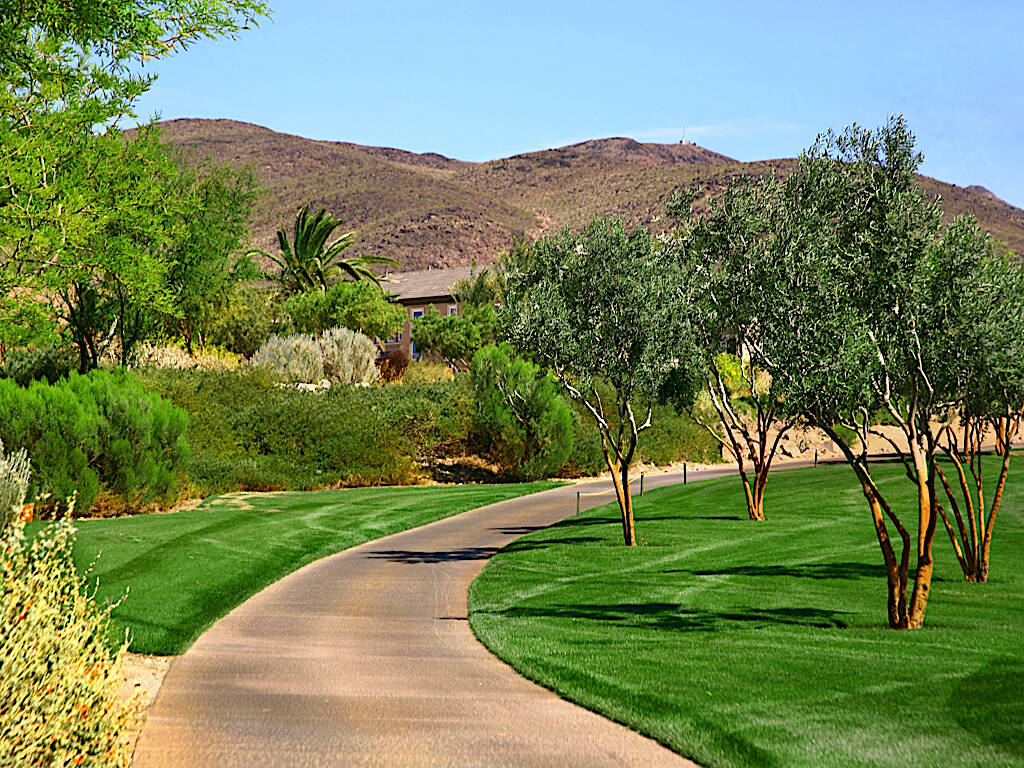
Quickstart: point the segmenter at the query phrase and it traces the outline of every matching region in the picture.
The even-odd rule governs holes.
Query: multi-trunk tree
[[[695,379],[677,374],[691,369],[686,365],[693,354],[685,317],[677,311],[678,265],[643,227],[628,231],[621,221],[598,218],[579,234],[565,230],[558,236],[541,238],[526,250],[506,259],[506,299],[500,315],[501,333],[529,358],[549,368],[571,398],[582,404],[596,424],[619,504],[625,545],[636,545],[629,467],[635,457],[640,433],[651,425],[653,407],[672,371],[677,371],[674,381],[680,401],[693,396]],[[601,389],[614,394],[602,397]]]
[[[691,417],[714,437],[736,464],[743,488],[750,521],[764,521],[764,498],[770,470],[781,439],[797,421],[792,414],[785,414],[776,381],[766,373],[754,341],[769,329],[763,325],[766,312],[777,300],[771,274],[778,251],[788,246],[786,219],[780,210],[779,184],[774,177],[747,179],[733,183],[710,201],[709,213],[698,218],[692,215],[691,194],[677,196],[669,202],[669,212],[678,226],[665,245],[678,263],[684,284],[680,286],[678,311],[688,318],[696,346],[696,361],[706,396],[685,405]]]
[[[936,472],[948,503],[937,508],[967,581],[984,583],[989,577],[991,544],[1010,466],[1012,443],[1019,436],[1024,405],[1024,265],[1014,257],[996,251],[990,237],[969,220],[958,220],[947,230],[939,256],[945,261],[938,279],[957,286],[955,293],[967,299],[936,305],[935,330],[946,333],[959,347],[950,351],[947,388],[956,394],[951,420],[938,431],[939,445],[949,464],[937,464]],[[994,483],[986,486],[988,450],[995,451]],[[945,289],[935,292],[943,296],[953,293]]]
[[[979,304],[981,281],[958,279],[972,269],[985,270],[992,251],[964,245],[963,231],[978,232],[975,222],[958,221],[944,232],[937,201],[925,197],[914,176],[922,159],[902,118],[894,118],[874,133],[854,126],[839,134],[825,134],[801,159],[781,191],[792,238],[790,246],[778,253],[774,275],[780,299],[767,323],[771,329],[754,342],[770,374],[779,382],[787,408],[797,410],[834,440],[856,474],[869,507],[886,568],[889,625],[897,629],[922,627],[932,584],[934,538],[940,511],[938,462],[942,427],[971,391],[957,371],[966,359],[976,358],[978,338],[991,339],[1002,310],[990,304],[978,314],[979,325],[973,342],[947,323]],[[872,441],[886,445],[897,455],[915,489],[915,508],[909,513],[895,508],[875,480],[868,455]],[[876,427],[880,411],[896,430]],[[853,431],[859,439],[850,441],[840,426]]]

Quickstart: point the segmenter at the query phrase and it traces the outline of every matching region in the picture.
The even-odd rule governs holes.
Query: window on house
[[[424,316],[424,309],[421,307],[411,309],[410,314],[413,319]],[[411,344],[411,358],[414,360],[420,360],[420,353],[416,350],[415,344]]]
[[[457,315],[458,313],[458,306],[456,305],[450,305],[448,308],[448,315],[450,316]]]

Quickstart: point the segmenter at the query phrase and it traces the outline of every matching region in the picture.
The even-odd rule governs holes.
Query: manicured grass
[[[499,501],[556,486],[555,482],[485,486],[364,488],[313,492],[237,493],[211,498],[196,509],[169,514],[77,522],[78,538],[75,550],[76,564],[83,569],[99,555],[90,578],[99,579],[98,599],[114,601],[126,596],[113,613],[119,628],[132,630],[132,651],[151,654],[179,654],[216,620],[262,588],[314,560],[367,541]]]
[[[936,535],[936,575],[924,630],[899,633],[886,628],[884,568],[867,507],[850,470],[843,466],[777,472],[768,485],[766,524],[748,523],[738,481],[731,477],[651,492],[635,502],[640,548],[624,549],[615,508],[605,508],[524,537],[498,554],[471,586],[470,623],[482,642],[520,672],[572,700],[626,724],[706,766],[1024,766],[1024,462],[1016,460],[993,539],[991,583],[965,584],[942,525]],[[880,470],[883,489],[907,509],[914,489],[893,465]]]

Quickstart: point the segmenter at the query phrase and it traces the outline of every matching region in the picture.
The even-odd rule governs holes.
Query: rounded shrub
[[[123,372],[94,371],[86,375],[75,374],[53,385],[37,382],[22,388],[10,380],[0,380],[0,437],[11,449],[26,449],[31,457],[34,473],[34,491],[50,493],[50,505],[58,505],[77,492],[79,509],[89,511],[101,487],[140,502],[170,497],[176,489],[176,471],[189,454],[184,435],[188,425],[187,414],[156,395],[146,392],[133,377]]]
[[[483,347],[474,355],[470,372],[475,395],[474,423],[490,454],[514,475],[528,480],[551,476],[563,465],[572,451],[574,432],[572,414],[557,390],[556,382],[536,366],[513,355],[510,347],[504,345]]]
[[[250,361],[252,366],[265,368],[271,371],[284,383],[319,383],[324,377],[324,357],[320,345],[313,336],[302,334],[287,336],[280,336],[273,334],[257,351]]]
[[[0,374],[4,377],[12,379],[22,387],[33,381],[42,381],[53,383],[64,377],[77,368],[78,361],[72,349],[65,345],[50,345],[44,346],[8,350]]]
[[[348,384],[368,384],[378,380],[379,374],[376,364],[379,350],[376,344],[364,334],[342,327],[336,327],[324,331],[318,339],[323,359],[323,370],[325,377],[333,383]]]

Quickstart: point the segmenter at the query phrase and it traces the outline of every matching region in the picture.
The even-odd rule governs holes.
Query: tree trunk
[[[907,584],[906,575],[902,571],[887,530],[880,499],[878,497],[872,484],[861,478],[862,489],[870,507],[877,536],[885,564],[887,579],[887,608],[889,627],[895,629],[905,629],[909,627],[909,620],[907,608]]]
[[[748,513],[749,520],[754,521],[764,521],[763,503],[765,479],[761,478],[759,473],[755,475],[753,484],[750,480],[746,472],[741,469],[739,473],[744,490]]]
[[[629,492],[629,468],[627,463],[613,460],[610,456],[606,456],[606,461],[610,471],[616,495],[620,508],[624,542],[625,546],[636,546],[631,494]]]
[[[915,629],[923,626],[934,566],[932,547],[938,514],[934,482],[935,478],[934,469],[926,466],[923,458],[915,455],[915,463],[918,477],[919,501],[918,556],[914,589],[912,594],[909,621],[909,628]]]
[[[1004,439],[1000,474],[994,494],[991,510],[989,514],[983,538],[982,549],[978,561],[977,580],[983,583],[988,581],[989,569],[991,541],[996,517],[1000,507],[1010,466],[1011,456],[1009,441]]]

